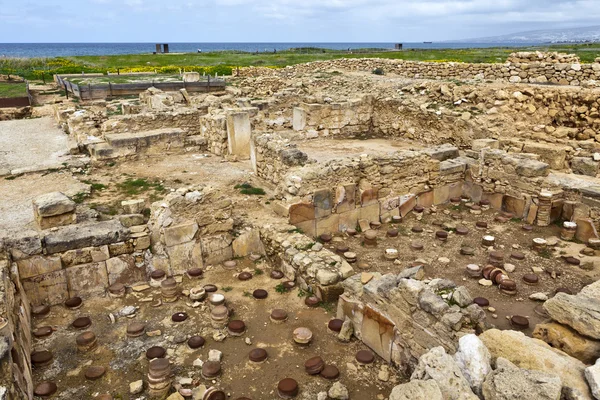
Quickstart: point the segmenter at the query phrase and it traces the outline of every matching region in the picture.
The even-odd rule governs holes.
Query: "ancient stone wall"
[[[310,238],[296,230],[293,225],[283,224],[270,224],[257,227],[260,231],[260,237],[266,249],[266,253],[271,259],[274,266],[282,271],[288,280],[296,280],[304,290],[310,290],[325,302],[336,301],[344,289],[341,284],[343,280],[355,273],[352,266],[340,256],[327,249],[320,243],[316,243]]]
[[[116,220],[72,225],[42,232],[26,232],[18,237],[10,237],[6,239],[6,245],[10,250],[13,267],[31,304],[35,306],[60,304],[69,298],[75,296],[86,297],[104,293],[107,287],[117,282],[131,284],[145,281],[144,252],[149,246],[148,234],[139,228],[133,233]]]
[[[112,134],[138,132],[152,130],[167,128],[179,128],[186,132],[187,136],[198,135],[201,133],[199,121],[200,117],[206,114],[206,110],[185,110],[181,111],[164,111],[160,112],[114,116],[102,123],[101,130],[103,134]]]
[[[30,305],[26,294],[17,278],[11,273],[8,255],[0,243],[0,397],[13,400],[32,398],[33,394],[33,386],[30,357],[32,349],[31,344],[31,328]]]
[[[371,72],[378,68],[387,74],[392,74],[409,78],[446,79],[466,79],[497,80],[514,83],[524,82],[533,83],[548,83],[564,85],[580,86],[600,79],[600,61],[591,64],[571,63],[539,62],[494,64],[449,62],[426,62],[384,59],[355,58],[324,61],[289,66],[281,70],[251,67],[240,69],[239,76],[266,76],[289,75],[322,71],[338,70]]]
[[[370,95],[362,98],[341,103],[319,104],[310,104],[302,103],[293,109],[293,129],[297,131],[302,131],[313,132],[321,136],[334,136],[338,135],[353,136],[364,134],[371,131],[371,120],[373,113],[373,99]]]
[[[292,168],[296,166],[303,166],[309,162],[307,154],[299,150],[295,144],[291,143],[289,139],[284,138],[283,134],[260,134],[256,133],[252,139],[250,156],[253,169],[257,176],[267,181],[278,185],[287,172]]]
[[[343,286],[345,290],[338,303],[338,318],[351,320],[354,334],[385,360],[392,363],[406,372],[412,371],[419,357],[433,347],[442,346],[446,351],[455,353],[460,336],[487,329],[485,312],[478,306],[472,303],[472,298],[465,287],[458,287],[451,281],[435,279],[428,283],[420,282],[423,274],[421,265],[402,272],[398,275],[390,274],[382,276],[378,274],[367,282],[361,282],[361,275],[356,275],[344,281]]]

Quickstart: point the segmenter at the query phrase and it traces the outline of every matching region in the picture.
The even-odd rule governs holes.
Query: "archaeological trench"
[[[52,87],[38,88],[38,108],[3,111],[0,136],[33,125],[33,138],[0,155],[0,228],[0,399],[279,399],[556,399],[600,399],[600,235],[600,61],[586,65],[570,55],[516,53],[503,64],[430,63],[369,59],[325,61],[278,69],[244,67],[228,78],[224,91],[206,94],[149,90],[137,96],[84,102],[46,94]],[[62,142],[58,157],[47,134]],[[45,163],[44,152],[52,153],[53,163]],[[18,135],[1,140],[18,142]]]

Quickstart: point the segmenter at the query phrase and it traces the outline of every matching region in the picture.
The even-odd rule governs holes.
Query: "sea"
[[[149,54],[155,51],[155,43],[0,43],[0,57],[57,57],[111,55],[138,54]],[[371,43],[367,42],[353,43],[312,43],[308,42],[286,43],[169,43],[169,52],[174,53],[189,53],[223,51],[266,52],[273,52],[295,48],[309,47],[338,50],[349,50],[365,48],[394,49],[396,43]],[[538,45],[542,43],[476,43],[425,42],[421,43],[403,43],[403,49],[449,49],[472,48],[508,47],[524,47]]]

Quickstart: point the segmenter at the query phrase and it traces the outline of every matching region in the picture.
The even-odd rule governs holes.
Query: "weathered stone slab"
[[[65,269],[21,280],[28,299],[32,305],[36,306],[44,304],[53,305],[60,304],[69,298],[68,286]]]
[[[316,219],[316,237],[324,233],[334,233],[338,231],[340,218],[339,214],[332,214],[324,218]]]
[[[61,258],[58,256],[33,256],[33,257],[16,261],[18,267],[20,280],[52,272],[61,270],[62,266]]]
[[[202,246],[200,242],[188,242],[166,248],[169,258],[173,275],[181,275],[191,268],[199,268],[203,267]],[[219,258],[217,256],[222,249],[217,250],[209,255],[213,259]],[[232,254],[230,245],[227,254]]]
[[[534,399],[547,400],[561,400],[562,383],[560,377],[552,373],[531,370],[519,368],[506,359],[500,358],[497,361],[497,366],[496,370],[489,374],[483,385],[483,395],[486,400]]]
[[[587,398],[592,398],[584,378],[585,365],[580,361],[559,350],[552,348],[543,341],[525,336],[522,332],[512,331],[501,331],[497,329],[489,329],[479,336],[494,358],[500,357],[505,358],[521,368],[551,373],[560,376],[565,387],[579,390]]]
[[[595,177],[598,173],[599,163],[595,161],[589,157],[573,157],[571,160],[571,168],[574,174],[589,176]]]
[[[227,126],[228,146],[229,154],[236,155],[248,159],[250,155],[251,129],[250,116],[248,112],[235,112],[227,114]]]
[[[339,225],[338,229],[340,232],[344,232],[349,229],[355,229],[357,225],[360,214],[360,209],[356,209],[348,211],[339,214]]]
[[[122,256],[110,258],[106,262],[106,267],[108,275],[109,286],[115,283],[121,283],[125,285],[132,285],[146,281],[146,272],[143,265],[139,267],[136,265],[134,257],[130,255],[120,255]]]
[[[526,202],[525,199],[521,199],[511,196],[506,195],[503,199],[503,207],[505,211],[513,213],[517,218],[523,218],[525,211]]]
[[[592,220],[588,218],[580,218],[575,221],[577,224],[576,234],[575,235],[576,239],[584,243],[588,243],[589,239],[598,239],[599,237],[595,226]]]
[[[539,155],[541,160],[549,165],[551,169],[560,170],[564,168],[567,151],[566,153],[567,148],[563,146],[559,146],[554,144],[550,144],[535,142],[528,142],[524,145],[523,152],[527,153],[531,153]]]
[[[303,109],[298,107],[294,107],[293,112],[293,130],[297,131],[301,131],[305,129],[307,121],[307,112]]]
[[[188,222],[176,226],[170,227],[164,229],[164,238],[166,246],[173,246],[184,243],[194,240],[199,228],[197,222]]]
[[[139,214],[142,212],[145,203],[143,199],[136,199],[132,200],[126,200],[121,202],[121,205],[124,210],[126,214]]]
[[[216,264],[231,259],[233,256],[232,243],[233,239],[230,234],[221,234],[202,238],[201,239],[201,243],[203,262],[207,264]]]
[[[366,206],[363,206],[360,210],[360,219],[362,219],[366,220],[370,222],[379,222],[380,220],[380,207],[378,202],[374,202],[376,203]]]
[[[33,201],[34,212],[36,216],[43,217],[50,217],[74,212],[77,204],[61,192],[52,192],[36,197]]]
[[[334,200],[336,204],[336,213],[343,213],[355,209],[356,205],[356,185],[352,183],[340,186],[336,189],[335,198]]]
[[[26,231],[18,234],[9,236],[3,239],[5,248],[9,249],[13,260],[17,260],[30,257],[30,256],[42,253],[42,241],[37,231]]]
[[[361,330],[361,337],[362,341],[386,361],[390,363],[391,359],[392,344],[394,337],[394,323],[386,317],[368,305],[366,305],[363,311],[363,316]]]
[[[315,219],[315,209],[314,205],[309,203],[302,202],[300,203],[296,203],[291,205],[289,209],[289,222],[294,225],[303,222],[313,220]]]
[[[363,190],[361,193],[361,204],[363,207],[376,203],[378,199],[378,192],[379,192],[378,188],[368,188],[370,189]]]
[[[70,225],[76,223],[77,218],[75,212],[72,212],[59,215],[47,217],[41,217],[36,215],[36,221],[38,226],[41,230],[45,230],[57,227]]]
[[[469,383],[462,374],[461,370],[452,357],[446,353],[443,347],[439,346],[432,349],[420,357],[419,362],[412,375],[411,380],[417,379],[424,380],[434,380],[438,385],[443,395],[443,399],[454,400],[478,400],[478,398],[471,390]]]
[[[254,229],[243,233],[234,239],[232,244],[233,252],[235,257],[243,257],[247,256],[251,254],[264,255],[266,254],[265,249],[260,237],[260,232],[256,229]]]
[[[131,240],[127,240],[129,241],[123,242],[113,243],[108,245],[109,251],[110,256],[113,257],[120,256],[118,255],[130,254],[134,252],[134,248],[133,243]]]
[[[440,146],[424,149],[423,152],[430,155],[431,158],[441,161],[444,161],[449,159],[458,158],[459,154],[458,148],[451,145],[444,144]]]
[[[389,400],[445,400],[435,380],[414,380],[413,381],[393,387]]]
[[[125,240],[129,237],[129,231],[122,226],[118,221],[113,220],[87,224],[82,224],[60,228],[55,232],[50,232],[46,234],[44,240],[48,254],[52,254],[80,248],[100,246]]]
[[[97,263],[85,264],[71,267],[64,270],[66,273],[70,297],[78,296],[83,297],[103,294],[109,285],[108,276],[106,266],[106,262],[99,262]]]
[[[564,293],[558,293],[553,297],[544,303],[543,307],[549,314],[552,319],[561,323],[569,326],[581,334],[596,339],[600,339],[600,280],[594,283],[585,287],[576,295],[571,295]]]
[[[565,325],[554,322],[537,324],[533,333],[533,337],[541,340],[551,345],[552,347],[560,349],[571,356],[576,358],[587,364],[593,364],[600,356],[600,341],[594,340],[581,335],[579,333]]]
[[[319,219],[331,215],[333,206],[333,200],[331,191],[328,189],[321,189],[315,191],[313,195],[313,203],[315,207],[315,218]]]

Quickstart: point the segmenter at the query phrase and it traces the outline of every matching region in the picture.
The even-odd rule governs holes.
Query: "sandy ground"
[[[230,395],[231,400],[245,395],[254,400],[277,400],[277,384],[279,380],[290,377],[298,381],[300,389],[298,399],[315,400],[318,392],[327,391],[333,382],[318,376],[310,376],[304,370],[304,362],[314,356],[321,356],[327,365],[335,365],[340,371],[340,381],[349,388],[350,398],[367,400],[383,399],[402,378],[395,373],[391,373],[390,381],[382,382],[377,377],[384,362],[377,357],[375,363],[366,367],[358,365],[354,358],[357,351],[368,348],[355,338],[349,343],[341,343],[327,327],[328,321],[334,317],[336,306],[308,308],[298,288],[286,293],[279,293],[274,289],[280,282],[269,277],[270,267],[268,261],[255,263],[247,259],[239,259],[237,270],[226,270],[220,265],[209,268],[201,280],[194,280],[184,277],[182,289],[214,283],[225,296],[228,307],[234,312],[231,318],[245,321],[247,331],[240,337],[229,337],[220,343],[213,339],[214,330],[210,325],[210,311],[206,301],[196,308],[191,307],[189,299],[181,297],[176,303],[165,303],[155,308],[150,305],[161,297],[159,288],[137,293],[129,293],[125,299],[98,298],[84,301],[82,308],[72,311],[62,306],[55,306],[48,317],[34,320],[35,327],[52,326],[57,329],[49,338],[33,340],[35,348],[52,350],[54,361],[50,366],[34,369],[34,381],[53,380],[59,387],[56,399],[87,399],[98,393],[111,393],[115,398],[128,399],[147,398],[143,395],[129,396],[129,383],[138,380],[147,381],[148,361],[145,357],[145,350],[153,346],[161,346],[167,349],[175,381],[182,377],[192,377],[194,386],[201,384],[220,388]],[[78,352],[75,345],[75,337],[81,333],[69,325],[78,316],[88,316],[93,320],[89,329],[96,334],[99,346],[93,353]],[[210,349],[222,351],[222,376],[211,381],[200,377],[200,368],[193,365],[195,359],[207,360]],[[133,322],[145,322],[147,332],[160,331],[160,336],[127,338],[125,334],[127,325]],[[308,347],[300,347],[292,341],[292,331],[298,327],[308,327],[313,333],[313,340]],[[82,376],[87,365],[99,365],[107,368],[108,372],[101,380],[88,381]],[[134,318],[121,317],[112,325],[107,314],[117,312],[127,305],[140,307]],[[265,363],[256,365],[249,362],[248,353],[256,347],[264,348],[270,356]],[[281,324],[272,323],[268,316],[275,307],[288,311],[288,320]],[[202,335],[207,341],[202,349],[192,350],[186,345],[186,339],[193,335]],[[243,270],[252,271],[255,275],[250,281],[240,281],[234,275]],[[268,291],[268,299],[256,300],[250,295],[258,287]],[[185,322],[173,323],[171,317],[175,312],[185,312],[190,316]]]
[[[53,119],[49,117],[21,120],[4,121],[0,122],[0,175],[17,174],[30,171],[37,171],[52,168],[63,168],[63,163],[68,162],[71,158],[68,154],[68,136],[57,127]]]
[[[547,238],[560,236],[560,228],[554,224],[547,227],[534,227],[532,233],[522,230],[523,222],[518,219],[502,223],[494,220],[499,212],[488,210],[477,216],[470,214],[467,208],[447,205],[438,207],[438,213],[424,215],[422,221],[417,221],[414,213],[408,214],[400,224],[383,224],[379,230],[377,248],[364,247],[362,236],[350,237],[339,234],[337,240],[324,244],[334,252],[339,245],[344,245],[357,254],[358,261],[355,267],[357,272],[399,273],[416,261],[425,262],[425,277],[430,278],[444,278],[466,287],[473,297],[483,297],[488,299],[491,307],[496,310],[487,313],[488,321],[500,329],[513,329],[506,317],[514,315],[529,316],[530,326],[524,333],[531,335],[536,324],[546,320],[534,310],[543,303],[529,299],[530,294],[542,292],[551,297],[558,288],[567,288],[576,294],[583,287],[600,278],[598,271],[585,271],[562,260],[560,256],[573,256],[583,260],[598,260],[598,256],[586,257],[578,253],[587,246],[573,242],[559,242],[554,251],[544,257],[531,250],[532,239],[538,237]],[[496,250],[502,251],[505,256],[504,262],[515,265],[515,271],[507,275],[517,282],[517,295],[508,295],[501,292],[497,286],[485,287],[479,284],[478,280],[467,276],[465,269],[468,264],[476,264],[483,267],[488,264],[489,249],[481,246],[483,235],[493,235],[496,239]],[[451,224],[457,227],[467,227],[470,231],[465,237],[450,232],[446,243],[436,239],[435,232],[443,230],[442,224]],[[546,271],[539,273],[539,284],[531,286],[522,282],[523,275],[533,273],[532,267],[541,267]],[[384,253],[389,247],[399,250],[399,257],[396,262],[384,259]],[[463,246],[472,247],[476,252],[471,256],[461,255],[460,250]],[[399,229],[398,238],[386,237],[387,230],[393,228]],[[525,260],[517,260],[510,257],[512,252],[521,252],[525,254]],[[421,242],[425,247],[420,251],[410,248],[413,241]],[[488,222],[488,229],[479,229],[474,226],[477,221]],[[414,226],[424,228],[422,233],[411,232]],[[364,261],[368,267],[362,270],[357,265]],[[554,279],[549,271],[556,271],[558,276]],[[449,262],[443,263],[439,258],[447,258]]]

